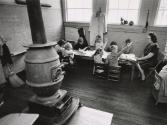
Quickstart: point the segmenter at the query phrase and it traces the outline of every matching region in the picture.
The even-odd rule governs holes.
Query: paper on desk
[[[121,54],[119,58],[120,59],[133,61],[136,61],[136,58],[134,54]]]
[[[15,114],[10,114],[5,116],[0,119],[0,125],[32,125],[38,117],[40,115],[38,114],[32,114],[18,113],[13,113]]]
[[[86,51],[82,49],[77,50],[79,51],[74,51],[72,52],[76,55],[83,56],[92,57],[94,55],[95,51],[96,50],[88,50]]]
[[[95,50],[91,51],[88,50],[83,52],[84,54],[84,56],[92,57],[95,53]]]

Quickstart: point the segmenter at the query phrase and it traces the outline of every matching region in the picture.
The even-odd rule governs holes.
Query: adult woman
[[[137,66],[141,74],[142,81],[143,80],[145,80],[145,77],[144,70],[150,67],[152,67],[156,65],[158,61],[157,59],[159,50],[159,47],[157,43],[158,42],[157,39],[156,35],[153,33],[149,33],[147,37],[149,42],[145,48],[144,51],[144,56],[139,58],[137,58]]]

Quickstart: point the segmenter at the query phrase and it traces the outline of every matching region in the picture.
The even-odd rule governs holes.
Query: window
[[[82,22],[90,22],[90,21],[92,14],[92,0],[66,0],[66,21]]]
[[[166,25],[167,27],[167,0],[160,0],[159,8],[157,14],[156,18],[155,25],[165,26]]]
[[[121,23],[120,18],[121,20],[121,17],[126,20],[131,21],[133,21],[135,25],[136,24],[138,23],[138,17],[140,9],[140,4],[141,0],[109,0],[109,4],[108,19],[108,23],[113,24],[119,24]]]

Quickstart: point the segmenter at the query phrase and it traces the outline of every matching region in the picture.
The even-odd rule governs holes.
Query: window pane
[[[110,9],[114,9],[118,8],[118,4],[119,6],[118,2],[119,4],[118,0],[110,0],[109,3],[109,7]]]
[[[127,17],[128,21],[133,21],[135,25],[136,24],[138,23],[138,10],[129,10],[128,13]]]
[[[140,0],[130,0],[129,3],[129,9],[140,9]]]
[[[117,24],[118,24],[118,21],[120,25],[120,17],[118,15],[118,10],[109,10],[108,17],[108,23]]]
[[[157,16],[156,25],[167,25],[167,11],[159,11]]]
[[[67,16],[68,20],[67,18],[68,21],[73,21],[86,22],[90,22],[91,17],[92,13],[92,10],[90,9],[68,9],[67,14],[68,12],[68,18]]]
[[[128,7],[129,3],[130,0],[118,0],[119,2],[119,9],[127,9],[129,6]]]
[[[108,22],[114,24],[120,24],[121,23],[120,18],[121,20],[121,17],[129,21],[133,21],[135,25],[136,23],[137,25],[138,17],[138,10],[110,10],[109,13],[108,18]]]
[[[167,0],[161,0],[159,8],[156,19],[155,25],[167,26]]]
[[[136,23],[137,25],[138,19],[138,14],[140,7],[140,0],[109,0],[109,6],[108,21],[109,23],[120,24],[121,21],[120,20],[121,17],[129,21],[133,21],[135,25]]]
[[[92,14],[92,0],[66,0],[67,4],[66,13],[66,17],[67,21],[84,22],[90,22],[90,21]]]
[[[92,0],[67,0],[67,8],[92,8]]]

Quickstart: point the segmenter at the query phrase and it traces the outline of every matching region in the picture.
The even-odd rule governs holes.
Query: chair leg
[[[155,105],[157,106],[158,105],[158,101],[156,101]]]
[[[146,79],[147,79],[152,75],[153,71],[149,71],[151,72],[147,75]]]
[[[93,68],[93,76],[95,73],[95,65]]]

